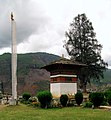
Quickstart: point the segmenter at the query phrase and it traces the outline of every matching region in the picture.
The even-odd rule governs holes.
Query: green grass
[[[27,106],[23,105],[19,105],[17,106],[11,106],[5,107],[1,109],[0,110],[0,120],[111,120],[111,111],[107,110],[99,109],[89,109],[76,107],[58,108],[48,109],[34,108]]]

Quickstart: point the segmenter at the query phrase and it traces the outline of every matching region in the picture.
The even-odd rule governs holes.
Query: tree
[[[105,63],[101,56],[102,45],[98,43],[97,39],[96,38],[96,32],[95,34],[94,29],[91,22],[88,20],[85,14],[78,14],[78,16],[74,18],[71,24],[70,23],[70,28],[66,33],[66,38],[65,47],[68,53],[71,57],[71,59],[73,59],[82,63],[86,64],[89,67],[83,68],[81,69],[79,74],[79,78],[80,80],[81,86],[84,90],[85,91],[86,89],[86,85],[88,81],[89,83],[91,79],[93,79],[99,81],[102,76],[103,79],[103,72],[106,68],[107,67],[107,63]]]

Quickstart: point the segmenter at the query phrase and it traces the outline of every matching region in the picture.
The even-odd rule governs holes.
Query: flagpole
[[[11,28],[12,42],[12,104],[15,105],[16,105],[17,99],[17,54],[16,39],[16,23],[13,17],[13,13],[11,13]]]

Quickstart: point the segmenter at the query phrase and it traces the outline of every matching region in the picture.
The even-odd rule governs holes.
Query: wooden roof
[[[72,60],[71,60],[64,58],[60,58],[60,59],[50,63],[50,64],[47,65],[42,67],[42,68],[47,69],[47,68],[52,66],[55,65],[59,65],[60,64],[65,65],[69,65],[82,67],[86,67],[88,65],[84,64],[83,64],[79,62]]]

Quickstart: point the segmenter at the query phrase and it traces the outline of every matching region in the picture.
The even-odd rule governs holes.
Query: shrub
[[[107,106],[108,104],[107,100],[104,98],[104,101],[100,104],[103,106]]]
[[[73,107],[74,105],[74,101],[72,102],[68,101],[67,106],[69,107]]]
[[[80,107],[81,102],[82,104],[83,98],[83,94],[80,92],[79,92],[75,94],[75,100],[78,106],[79,105]]]
[[[93,103],[91,102],[85,102],[83,106],[84,107],[88,108],[92,108]]]
[[[110,90],[106,90],[108,91],[105,91],[104,95],[107,103],[110,105],[111,105],[111,91]]]
[[[104,94],[105,98],[107,99],[110,94],[111,96],[111,91],[107,90],[109,91],[105,91]]]
[[[60,102],[63,107],[65,107],[67,105],[68,97],[66,94],[64,94],[60,96]]]
[[[52,98],[52,94],[50,92],[46,91],[41,91],[43,92],[39,92],[37,96],[38,99],[40,103],[42,108],[48,108],[50,105]]]
[[[31,104],[30,103],[29,101],[25,101],[23,98],[21,101],[20,99],[20,102],[27,105],[27,104]]]
[[[110,106],[111,104],[111,94],[109,94],[107,98],[107,100]]]
[[[28,101],[31,96],[30,93],[23,93],[23,95],[22,96],[25,101]]]
[[[98,107],[99,106],[103,103],[104,99],[104,94],[102,93],[97,92],[93,93],[90,93],[89,98],[89,100],[93,103],[94,107]]]

